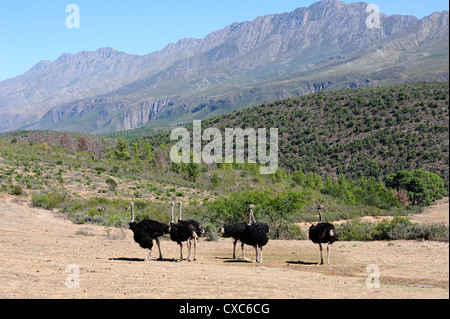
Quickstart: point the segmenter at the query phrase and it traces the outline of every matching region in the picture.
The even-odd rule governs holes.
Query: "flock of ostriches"
[[[192,245],[194,245],[194,255],[193,260],[196,260],[197,241],[205,233],[205,229],[199,222],[192,220],[186,221],[182,220],[182,203],[178,201],[179,209],[179,216],[178,221],[175,225],[174,218],[174,203],[170,201],[171,217],[170,226],[147,218],[137,223],[135,222],[134,207],[134,203],[130,202],[131,213],[132,219],[130,223],[130,228],[134,234],[134,239],[142,248],[150,250],[148,260],[151,259],[153,244],[154,239],[159,249],[159,259],[163,260],[159,238],[166,234],[170,234],[170,239],[178,244],[180,248],[180,257],[179,261],[183,261],[183,243],[187,242],[188,252],[188,261],[192,261],[191,255]],[[246,259],[243,246],[247,245],[255,248],[256,254],[256,262],[263,263],[263,258],[262,249],[269,241],[268,235],[269,231],[269,224],[256,222],[253,212],[254,205],[248,205],[249,219],[248,223],[244,222],[226,226],[221,230],[223,237],[234,238],[233,249],[233,259],[236,259],[236,246],[239,240],[241,242],[242,258]],[[322,210],[324,207],[317,202],[320,219],[318,224],[310,227],[309,233],[309,237],[314,243],[319,244],[321,259],[320,265],[324,265],[322,244],[327,244],[327,263],[330,264],[330,247],[337,239],[335,227],[329,223],[323,222]]]

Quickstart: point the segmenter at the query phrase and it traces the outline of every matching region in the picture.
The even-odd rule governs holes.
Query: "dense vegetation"
[[[281,157],[280,160],[283,167],[291,169],[300,169],[317,173],[323,176],[327,174],[337,177],[341,173],[353,178],[362,176],[379,178],[400,170],[411,170],[422,168],[438,174],[448,182],[449,138],[449,83],[417,83],[390,87],[345,90],[319,93],[298,98],[281,101],[246,110],[204,123],[207,128],[211,122],[222,127],[279,127]]]
[[[223,132],[225,128],[278,128],[280,141],[280,163],[283,168],[291,171],[300,169],[304,171],[337,178],[341,173],[351,178],[367,177],[384,178],[401,170],[412,171],[421,167],[442,177],[448,191],[449,171],[449,83],[432,82],[384,87],[340,90],[313,94],[297,98],[292,98],[251,108],[201,122],[203,128],[215,127]],[[161,132],[145,139],[155,148],[162,143],[169,144],[169,133]]]
[[[387,177],[385,183],[388,188],[395,189],[400,195],[400,191],[404,190],[407,194],[409,201],[414,205],[431,205],[436,200],[443,197],[446,192],[443,180],[436,174],[420,169],[418,169],[412,172],[401,171]]]
[[[138,138],[129,132],[122,135],[118,133],[113,137],[54,132],[14,132],[0,136],[0,190],[19,196],[25,196],[31,193],[33,205],[49,209],[57,209],[78,223],[96,223],[108,226],[126,227],[130,216],[125,207],[128,200],[135,200],[138,218],[148,217],[165,222],[169,221],[167,201],[184,200],[186,216],[201,220],[206,225],[210,239],[217,239],[219,229],[225,224],[247,220],[247,204],[254,203],[257,220],[271,224],[271,238],[307,238],[297,224],[303,222],[314,222],[318,220],[314,202],[318,199],[327,206],[327,221],[348,220],[338,230],[343,239],[372,240],[398,238],[448,240],[448,228],[441,225],[423,226],[411,224],[400,217],[420,212],[422,207],[448,194],[448,83],[418,83],[384,88],[358,89],[314,94],[296,99],[290,99],[252,108],[203,122],[203,127],[279,128],[281,168],[273,175],[259,175],[259,164],[173,164],[168,157],[172,143],[165,132]],[[360,223],[359,218],[364,216],[395,216],[394,221],[380,224]]]

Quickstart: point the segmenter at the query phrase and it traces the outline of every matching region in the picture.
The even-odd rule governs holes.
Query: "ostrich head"
[[[322,213],[322,211],[325,207],[322,205],[317,201],[316,204],[317,204],[317,208],[319,213],[320,218],[319,222],[322,222],[323,218]]]
[[[253,210],[255,207],[256,206],[252,204],[248,206],[248,210]]]
[[[220,229],[220,233],[221,233],[223,238],[230,238],[231,236],[229,234],[230,225],[226,225],[228,226],[225,226]]]
[[[321,210],[325,208],[322,204],[317,201],[316,202],[318,210]]]

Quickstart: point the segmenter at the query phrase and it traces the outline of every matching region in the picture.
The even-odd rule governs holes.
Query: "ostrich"
[[[337,239],[336,231],[335,226],[329,223],[322,221],[323,219],[321,210],[325,208],[317,202],[320,219],[318,224],[310,227],[309,233],[309,237],[314,243],[319,244],[320,249],[321,259],[320,265],[324,265],[323,256],[323,249],[322,244],[327,244],[327,264],[330,265],[330,247]]]
[[[179,225],[183,224],[188,225],[189,228],[193,230],[192,236],[188,239],[187,243],[189,248],[189,254],[188,258],[189,262],[191,260],[190,255],[191,257],[192,239],[194,242],[194,262],[196,259],[196,252],[198,240],[198,238],[202,236],[205,232],[205,230],[203,226],[198,222],[194,220],[183,221],[182,218],[182,202],[178,200],[177,204],[179,205],[179,214],[178,225]]]
[[[177,243],[180,247],[180,259],[178,260],[183,260],[183,251],[182,243],[187,241],[192,238],[197,238],[198,236],[196,233],[194,228],[186,222],[180,220],[178,224],[174,224],[174,217],[173,213],[174,203],[170,201],[171,213],[171,220],[169,232],[171,240]],[[190,251],[188,259],[190,262]]]
[[[239,223],[231,225],[225,226],[225,227],[221,229],[222,236],[226,238],[230,237],[234,239],[233,248],[233,259],[236,259],[236,246],[238,241],[240,241],[243,234],[244,233],[247,226],[247,223],[243,222],[244,223]],[[242,242],[241,241],[242,259],[246,259],[244,251],[244,245],[246,245]]]
[[[235,240],[234,244],[233,259],[235,259],[235,249],[237,241],[241,241],[242,245],[243,258],[245,259],[244,249],[244,245],[248,245],[254,247],[256,252],[256,262],[263,263],[262,248],[267,244],[269,240],[267,236],[269,232],[269,228],[268,224],[262,223],[257,223],[254,217],[253,210],[256,207],[253,205],[249,205],[248,209],[249,213],[249,224],[241,223],[232,225],[224,227],[222,231],[225,237],[228,236],[233,237]],[[258,248],[260,249],[260,253],[258,255]]]
[[[145,219],[138,223],[135,222],[134,207],[134,203],[130,202],[129,206],[131,210],[132,219],[130,223],[130,228],[134,234],[134,239],[141,247],[145,249],[149,249],[149,256],[146,260],[151,260],[152,249],[153,245],[153,240],[155,240],[158,246],[159,252],[159,260],[162,260],[162,255],[159,238],[165,234],[169,234],[169,226],[165,224],[153,220]]]

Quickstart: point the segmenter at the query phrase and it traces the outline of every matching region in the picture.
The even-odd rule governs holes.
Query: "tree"
[[[444,197],[445,193],[445,187],[444,182],[442,178],[436,174],[422,169],[418,169],[413,172],[413,175],[423,180],[424,183],[428,191],[432,201],[435,201]]]
[[[386,187],[397,190],[397,192],[402,189],[407,190],[407,186],[410,180],[413,176],[414,175],[410,172],[404,171],[398,171],[398,172],[394,174],[389,176],[385,179],[385,183]]]
[[[264,203],[261,206],[261,213],[268,218],[270,227],[273,231],[273,235],[276,239],[280,239],[282,229],[293,222],[293,212],[300,207],[306,203],[301,193],[290,190],[282,193],[278,193],[273,196],[267,196]]]
[[[218,174],[215,171],[212,175],[211,179],[211,183],[213,188],[217,188],[220,185],[221,181]]]
[[[127,143],[121,138],[119,138],[117,142],[115,153],[116,158],[120,160],[128,161],[131,157],[127,149],[128,147]]]
[[[77,140],[77,149],[80,151],[89,151],[90,147],[91,147],[92,139],[86,134],[83,135],[78,137]]]
[[[156,148],[155,151],[154,161],[155,165],[159,168],[162,168],[166,166],[167,164],[164,151],[162,145],[161,146]]]
[[[151,148],[151,147],[147,141],[145,139],[143,142],[143,145],[146,151],[146,158],[149,163],[154,164],[153,154]]]
[[[116,188],[118,184],[117,183],[113,178],[109,177],[106,181],[106,184],[108,184],[109,188],[111,191],[115,191]]]
[[[134,152],[135,161],[137,165],[140,165],[141,161],[139,155],[139,147],[138,143],[132,143],[133,152]]]
[[[445,185],[441,177],[431,172],[421,169],[410,172],[406,171],[401,171],[389,176],[385,180],[386,187],[393,189],[399,194],[401,190],[407,191],[410,202],[414,205],[431,205],[435,200],[443,198],[445,191]]]
[[[424,182],[421,178],[415,176],[410,179],[410,180],[407,185],[408,195],[408,196],[410,200],[413,205],[420,205],[422,204],[429,205],[433,204],[427,188]]]
[[[192,163],[187,164],[186,167],[186,171],[189,177],[190,177],[195,183],[200,174],[200,171],[199,164],[190,162]]]
[[[180,173],[181,172],[181,168],[182,168],[181,164],[172,162],[171,170],[176,173]]]
[[[59,142],[60,146],[62,147],[73,151],[75,148],[75,141],[74,136],[66,132],[64,132],[61,136]]]
[[[275,182],[281,182],[287,179],[287,175],[286,171],[280,168],[279,167],[275,174],[270,175],[271,179]]]
[[[297,171],[295,173],[294,171],[292,179],[300,186],[302,186],[305,181],[305,176],[301,169]]]
[[[305,186],[315,189],[319,190],[323,188],[323,183],[322,179],[318,174],[310,172],[308,172],[306,176],[306,178],[304,182]]]

